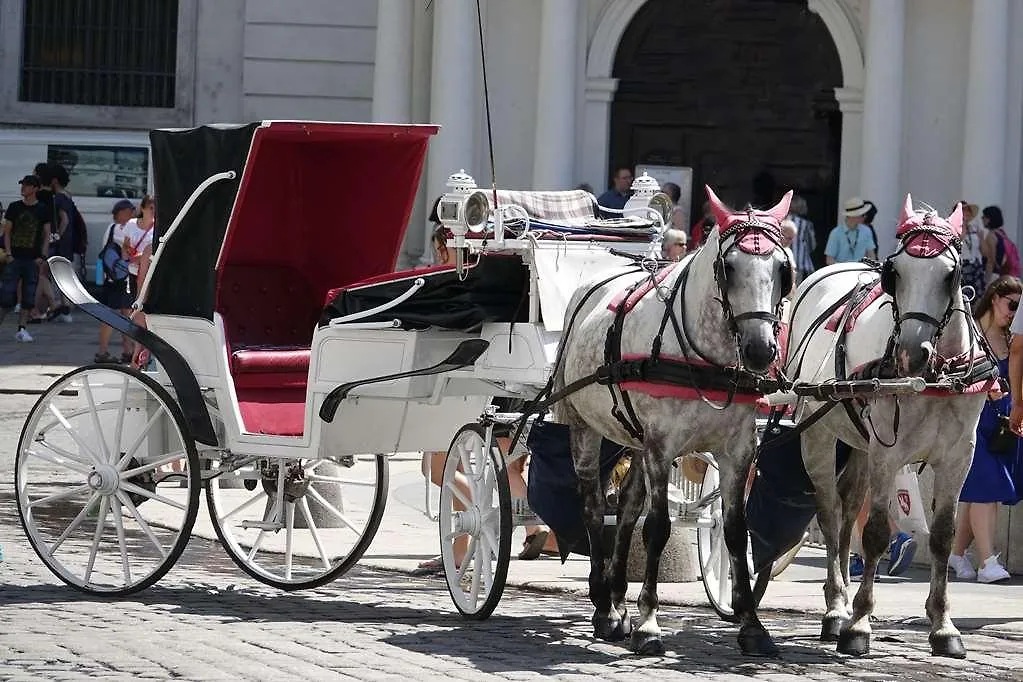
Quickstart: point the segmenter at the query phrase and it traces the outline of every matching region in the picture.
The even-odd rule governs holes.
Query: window
[[[22,102],[96,106],[175,108],[178,34],[178,0],[24,0],[21,62],[18,100]]]

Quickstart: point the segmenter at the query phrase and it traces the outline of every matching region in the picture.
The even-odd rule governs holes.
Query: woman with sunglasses
[[[1023,498],[1023,489],[1017,487],[1014,474],[1023,466],[1017,439],[996,437],[1005,416],[1009,415],[1010,397],[996,390],[990,394],[978,424],[974,459],[960,495],[961,506],[957,515],[957,530],[948,564],[960,580],[976,580],[983,583],[1000,582],[1011,576],[999,562],[994,550],[994,536],[997,523],[998,503],[1015,504]],[[1001,376],[1008,376],[1009,328],[1019,306],[1023,285],[1018,278],[1003,275],[991,284],[977,303],[974,314],[980,328],[997,359]],[[971,559],[964,553],[972,540],[980,560],[979,568],[975,568]]]

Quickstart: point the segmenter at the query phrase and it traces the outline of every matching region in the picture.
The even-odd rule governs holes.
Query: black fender
[[[98,302],[86,289],[75,273],[72,263],[66,258],[55,256],[47,259],[54,280],[64,297],[83,312],[140,343],[152,353],[169,377],[193,439],[204,444],[214,446],[219,445],[215,430],[197,381],[187,362],[180,353],[158,335],[126,318],[118,312]]]

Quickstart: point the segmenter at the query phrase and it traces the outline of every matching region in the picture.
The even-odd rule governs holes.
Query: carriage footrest
[[[284,524],[276,522],[255,521],[243,520],[240,525],[243,529],[257,529],[265,531],[279,531],[284,528]]]

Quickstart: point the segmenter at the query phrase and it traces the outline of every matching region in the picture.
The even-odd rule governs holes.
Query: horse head
[[[735,211],[727,207],[708,185],[706,191],[711,210],[717,221],[718,231],[706,246],[716,249],[714,271],[726,322],[737,343],[741,363],[747,370],[757,373],[766,373],[776,359],[778,350],[777,336],[781,302],[791,289],[793,278],[793,265],[787,252],[781,245],[781,221],[787,216],[793,192],[789,191],[777,205],[765,211],[748,207],[742,211]]]
[[[937,340],[948,324],[954,310],[961,306],[961,262],[960,251],[963,226],[962,208],[958,203],[949,218],[943,218],[934,211],[914,211],[911,196],[907,194],[896,233],[900,241],[896,252],[885,260],[881,274],[882,289],[891,297],[895,327],[893,334],[895,366],[903,377],[923,374],[934,353]]]

